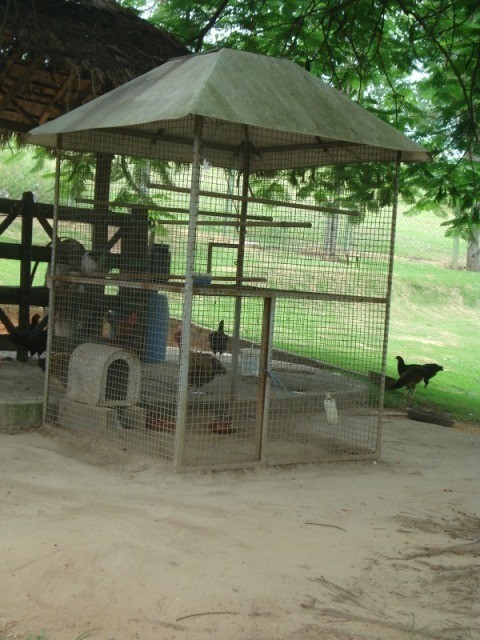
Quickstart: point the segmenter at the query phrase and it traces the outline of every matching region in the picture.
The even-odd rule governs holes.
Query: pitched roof
[[[252,166],[253,170],[321,165],[336,162],[359,162],[376,159],[381,160],[425,161],[430,159],[425,149],[336,90],[289,60],[228,49],[221,49],[172,60],[53,122],[32,131],[29,142],[47,146],[57,146],[57,134],[62,134],[62,145],[66,148],[81,150],[102,150],[114,153],[131,153],[134,139],[135,155],[176,160],[191,160],[192,122],[195,116],[204,116],[203,139],[206,157],[215,164],[232,167],[241,165],[240,146],[245,143],[246,135],[252,148]],[[375,159],[364,152],[369,149],[376,152]]]

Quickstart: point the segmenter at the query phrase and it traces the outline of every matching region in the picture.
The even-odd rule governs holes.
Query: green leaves
[[[476,0],[295,0],[213,0],[198,2],[191,0],[165,0],[156,4],[154,12],[148,14],[151,21],[182,39],[195,52],[218,46],[226,46],[276,56],[286,56],[303,66],[308,64],[312,73],[322,78],[371,111],[432,151],[435,157],[432,167],[417,166],[407,167],[402,171],[401,192],[404,199],[413,205],[410,210],[419,212],[430,209],[444,213],[449,207],[461,212],[454,224],[466,231],[477,220],[473,207],[479,197],[480,29],[480,9]],[[147,0],[124,0],[124,3],[137,9],[151,9]],[[302,189],[308,191],[309,175],[304,174]]]

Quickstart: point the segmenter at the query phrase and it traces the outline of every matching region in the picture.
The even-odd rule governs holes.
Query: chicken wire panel
[[[292,291],[318,295],[341,295],[384,299],[387,294],[394,196],[394,171],[392,167],[378,164],[372,154],[371,162],[354,168],[356,172],[350,180],[349,168],[343,165],[307,170],[264,172],[245,176],[235,170],[216,167],[209,163],[206,148],[201,171],[195,253],[195,270],[199,276],[208,274],[211,283],[215,286],[237,284],[280,291]],[[169,185],[155,181],[151,191],[162,193],[172,212],[188,209],[190,193],[178,193],[179,184]],[[170,225],[179,225],[185,237],[188,216],[177,213]]]
[[[175,428],[179,374],[178,347],[175,341],[176,318],[170,319],[168,311],[170,300],[160,292],[140,292],[130,289],[112,292],[110,287],[69,283],[67,291],[61,291],[61,304],[56,306],[57,294],[54,300],[54,308],[61,319],[64,308],[74,308],[77,319],[96,315],[102,308],[102,327],[95,335],[91,324],[85,334],[83,323],[70,324],[67,332],[65,322],[61,335],[56,329],[51,340],[49,359],[46,419],[49,423],[145,453],[173,460],[175,453]],[[171,294],[169,299],[178,298],[179,294]],[[179,301],[171,300],[174,307]],[[64,289],[60,283],[55,288]]]
[[[177,122],[177,143],[181,149],[168,160],[138,158],[137,138],[127,136],[132,155],[88,154],[66,157],[62,162],[55,226],[54,267],[47,280],[52,288],[52,335],[49,359],[47,422],[97,435],[176,462],[177,466],[212,468],[246,465],[257,461],[282,462],[357,456],[375,452],[377,425],[374,408],[378,398],[362,377],[371,369],[380,372],[388,291],[394,194],[392,166],[380,164],[373,150],[355,150],[363,164],[352,168],[345,164],[302,170],[248,171],[252,154],[261,153],[248,143],[248,128],[236,128],[222,152],[222,168],[209,161],[210,140],[202,149],[197,199],[191,188],[196,175],[190,163],[172,161],[193,152],[193,122]],[[180,362],[184,327],[190,325],[188,374],[182,384]],[[343,410],[342,425],[325,422],[325,393],[331,393],[338,413]],[[320,434],[299,433],[299,415],[322,426]],[[355,389],[339,398],[337,388],[325,389],[330,377]],[[285,143],[279,150],[289,167],[288,150],[295,140],[285,133]],[[214,332],[227,335],[225,350],[212,341]],[[268,131],[256,131],[256,140],[268,142]],[[189,289],[189,265],[193,264],[193,290]],[[271,336],[265,314],[276,309],[268,320],[275,329]],[[234,168],[228,168],[228,155],[235,156]],[[238,154],[243,156],[244,172],[239,171]],[[79,380],[88,391],[77,394]],[[160,157],[167,151],[156,141]],[[193,295],[191,318],[187,301]],[[321,445],[310,448],[311,438]]]
[[[257,420],[259,377],[258,348],[253,347],[261,342],[263,300],[256,298],[247,298],[199,295],[194,297],[193,303],[188,380],[188,400],[185,430],[184,449],[181,456],[185,467],[217,468],[250,464],[260,459],[259,440],[260,426]]]
[[[171,274],[174,285],[181,289],[185,278],[185,226],[166,227],[162,220],[169,220],[173,217],[162,209],[162,196],[149,198],[147,185],[151,175],[175,174],[177,167],[168,167],[166,163],[146,163],[134,158],[82,155],[62,161],[59,196],[55,225],[56,237],[53,266],[46,280],[51,289],[51,337],[46,413],[46,422],[97,437],[153,455],[159,455],[171,460],[175,459],[175,429],[179,372],[178,346],[176,336],[182,314],[183,294],[163,288]],[[188,190],[190,183],[189,167],[183,167],[175,183]],[[75,393],[77,387],[84,388],[84,393]],[[80,173],[81,180],[72,178]]]
[[[267,434],[263,455],[265,461],[272,463],[307,462],[324,460],[369,458],[375,455],[378,447],[379,421],[381,412],[379,390],[369,379],[369,371],[381,371],[383,342],[385,325],[385,306],[367,303],[283,300],[279,299],[276,304],[269,396]]]

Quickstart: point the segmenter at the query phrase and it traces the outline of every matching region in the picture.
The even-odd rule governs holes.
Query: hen
[[[209,340],[212,352],[215,355],[222,355],[226,351],[228,342],[228,337],[224,331],[224,320],[221,320],[216,331],[211,332],[209,336]]]
[[[188,384],[192,387],[200,387],[210,382],[218,375],[222,375],[226,373],[226,369],[217,358],[210,354],[199,352],[191,352],[188,374]]]
[[[412,396],[415,394],[416,385],[427,377],[429,373],[428,369],[424,366],[418,365],[409,365],[400,376],[389,388],[393,390],[405,387],[410,391]]]
[[[428,386],[430,379],[436,375],[440,371],[444,371],[443,367],[435,363],[428,363],[420,365],[418,364],[406,364],[402,356],[396,356],[397,362],[397,368],[399,376],[402,376],[405,371],[412,367],[423,367],[427,372],[423,379],[425,387]]]

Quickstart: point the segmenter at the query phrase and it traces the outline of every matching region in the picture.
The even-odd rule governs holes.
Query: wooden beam
[[[6,243],[0,242],[0,258],[14,260],[21,260],[22,256],[22,250],[21,245],[14,243]],[[36,262],[49,262],[51,255],[51,247],[46,247],[32,246],[32,260]]]
[[[386,304],[386,297],[350,295],[279,289],[245,287],[233,285],[213,284],[202,287],[196,286],[194,290],[195,295],[260,298],[271,297],[305,300],[319,300],[339,302],[349,302],[373,304]],[[126,279],[119,275],[113,274],[109,277],[92,277],[88,278],[84,276],[55,276],[54,281],[60,283],[94,284],[101,287],[110,286],[123,286],[138,289],[157,291],[162,290],[179,293],[183,293],[183,284],[168,284],[154,281],[154,274],[145,274],[151,281],[139,280],[139,274],[133,274],[137,280]],[[218,278],[224,280],[223,276]],[[164,279],[165,275],[160,277]],[[180,278],[185,276],[176,276]]]
[[[231,248],[238,249],[238,243],[213,242],[209,242],[207,252],[207,272],[210,273],[212,268],[213,248]]]
[[[50,239],[54,238],[53,237],[53,228],[52,226],[44,215],[37,213],[35,216],[38,221]]]
[[[230,200],[242,202],[246,200],[248,202],[288,208],[292,208],[317,212],[335,213],[352,216],[359,216],[360,212],[356,210],[350,210],[329,206],[322,206],[303,204],[298,202],[274,200],[266,198],[261,198],[249,196],[229,194],[204,190],[200,190],[200,196],[210,197]],[[149,183],[148,186],[152,188],[183,193],[188,193],[188,187],[175,187],[168,185]]]
[[[58,100],[64,98],[65,94],[66,94],[71,82],[71,73],[64,81],[61,85],[59,89],[47,105],[43,113],[38,120],[38,124],[41,125],[48,121],[52,108],[57,104]],[[61,106],[57,106],[57,112],[63,110]]]
[[[227,221],[221,222],[222,226],[226,226],[242,228],[251,227],[300,228],[312,228],[312,223],[306,222],[268,221],[250,221],[248,218],[245,222],[239,221]],[[169,225],[188,225],[188,220],[178,220],[163,219],[155,221],[158,223],[156,224]],[[217,226],[220,224],[216,221],[211,221],[204,220],[196,222],[198,226]]]
[[[188,213],[190,208],[184,207],[176,207],[160,205],[153,205],[149,203],[139,204],[134,204],[130,202],[113,200],[109,202],[85,198],[77,198],[75,202],[86,204],[91,204],[95,206],[104,206],[126,208],[131,209],[135,207],[144,207],[149,210],[154,211],[159,211],[175,213]],[[239,219],[241,215],[224,212],[216,212],[204,210],[200,210],[196,213],[200,215],[205,215],[215,217],[225,217]],[[248,216],[249,218],[255,220],[266,220],[273,221],[273,216]],[[185,192],[188,193],[188,188]]]
[[[15,327],[7,315],[1,307],[0,308],[0,320],[7,330],[10,333],[14,331]],[[15,349],[16,351],[16,346]]]
[[[0,224],[0,235],[4,234],[3,233],[17,217],[18,216],[18,212],[14,212],[7,215],[7,216]]]
[[[38,57],[27,67],[25,71],[12,85],[8,91],[4,93],[4,97],[0,101],[0,116],[4,113],[7,108],[20,92],[23,87],[28,84],[37,72],[42,62],[42,58]]]
[[[261,347],[259,353],[259,377],[257,393],[256,421],[255,432],[255,456],[256,460],[263,460],[263,454],[267,436],[269,409],[270,390],[271,384],[269,366],[271,359],[273,336],[273,326],[274,318],[275,298],[267,297],[264,300],[262,320],[262,328]]]
[[[13,286],[0,286],[0,299],[3,304],[8,304],[19,305],[21,296],[19,287]],[[49,288],[44,286],[40,287],[32,287],[30,291],[30,298],[31,306],[48,306],[49,296]]]

